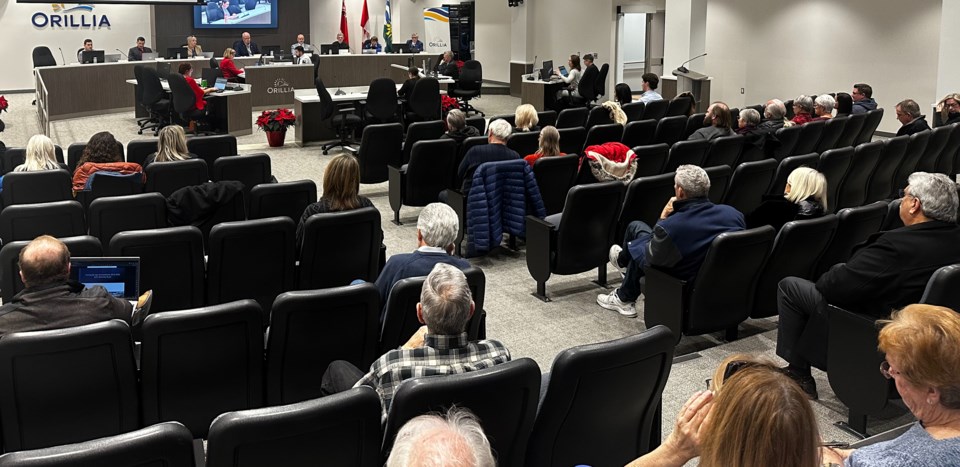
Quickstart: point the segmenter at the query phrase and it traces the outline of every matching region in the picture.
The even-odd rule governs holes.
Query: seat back
[[[481,115],[474,115],[476,116],[466,118],[466,126],[472,126],[477,129],[479,135],[484,135],[486,132],[486,122],[485,118]],[[552,122],[555,123],[556,121],[556,112],[551,110],[552,114]],[[540,117],[540,122],[543,123],[546,116],[542,116],[544,117]],[[544,114],[547,112],[541,112]]]
[[[548,157],[541,157],[534,164],[533,171],[543,200],[547,215],[553,214],[563,211],[566,196],[576,177],[579,165],[579,158],[576,154]]]
[[[114,234],[105,250],[109,256],[135,256],[141,259],[140,282],[141,290],[154,290],[151,312],[184,309],[204,306],[205,282],[205,269],[202,232],[195,226],[182,226],[149,230],[127,231]]]
[[[207,166],[210,171],[205,180],[213,179],[213,174],[212,170],[216,160],[221,157],[232,156],[238,154],[237,140],[236,136],[228,135],[196,136],[187,139],[187,147],[189,152],[204,160]]]
[[[154,163],[148,165],[145,171],[146,179],[144,192],[158,192],[166,198],[179,189],[189,186],[199,185],[207,182],[209,178],[207,163],[202,159],[189,159],[189,160]]]
[[[157,151],[157,139],[148,139],[146,140],[133,140],[128,142],[126,148],[126,161],[139,164],[139,165],[143,166],[147,156]]]
[[[250,190],[248,219],[256,219],[280,216],[285,216],[298,223],[307,206],[317,201],[317,190],[316,183],[312,180],[297,180],[299,181],[258,184]]]
[[[626,187],[619,180],[585,185],[576,185],[568,191],[560,223],[557,227],[555,256],[553,260],[553,272],[560,274],[573,274],[583,272],[598,267],[603,267],[608,257],[609,246],[614,242],[614,234],[618,216],[625,196]]]
[[[762,318],[777,315],[777,294],[779,281],[790,276],[812,280],[817,263],[833,237],[838,224],[837,217],[831,213],[818,218],[792,221],[784,224],[777,236],[767,261],[758,280],[751,314],[752,318]]]
[[[0,175],[4,175],[13,171],[18,166],[26,162],[26,148],[7,147],[5,151],[0,153]],[[65,162],[63,150],[59,145],[54,145],[56,161],[62,164]],[[72,176],[72,172],[69,172]]]
[[[557,118],[556,127],[558,130],[567,128],[582,127],[584,126],[588,115],[588,109],[581,107],[575,107],[561,110]]]
[[[927,285],[921,298],[920,303],[947,307],[955,310],[960,309],[960,265],[955,264],[940,268],[933,273],[928,281]]]
[[[16,204],[26,204],[73,200],[71,175],[64,170],[46,170],[30,172],[10,172],[3,176],[2,190],[0,196],[3,206],[10,206]]]
[[[624,127],[621,139],[621,143],[628,147],[644,146],[652,143],[657,127],[657,120],[640,120],[638,121],[631,121]]]
[[[867,112],[867,116],[864,122],[863,126],[854,143],[856,145],[866,143],[871,141],[876,130],[882,120],[884,112],[884,108],[879,108]]]
[[[25,240],[5,243],[0,250],[0,290],[3,302],[8,303],[12,300],[14,295],[25,289],[19,274],[19,253],[31,241]],[[80,236],[59,238],[66,245],[72,257],[98,257],[103,255],[103,249],[99,240],[95,237],[84,235]]]
[[[602,124],[591,127],[587,132],[583,147],[584,151],[588,146],[603,144],[609,142],[620,142],[623,134],[624,127],[617,123],[612,123],[610,124]]]
[[[626,228],[630,222],[638,220],[646,223],[651,226],[655,224],[667,201],[675,195],[675,172],[671,172],[663,174],[636,178],[627,185],[624,202],[618,220],[613,240],[618,241],[623,238]]]
[[[960,124],[951,124],[952,131],[950,132],[950,136],[946,145],[942,150],[936,166],[936,173],[950,174],[955,174],[954,170],[956,167],[956,158],[960,149]]]
[[[480,93],[482,81],[482,63],[476,60],[467,60],[464,63],[459,76],[456,89],[463,91],[476,91],[478,95]]]
[[[50,49],[46,46],[35,46],[32,51],[33,68],[48,66],[56,66],[57,63]]]
[[[710,141],[710,146],[703,163],[703,167],[711,167],[725,165],[732,168],[737,166],[745,141],[744,135],[735,135],[733,136],[720,137]]]
[[[867,114],[852,114],[847,117],[846,125],[840,137],[835,144],[835,148],[840,148],[854,146],[859,136],[865,125],[867,117]]]
[[[783,160],[783,158],[799,154],[807,154],[805,153],[795,151],[797,144],[800,139],[800,131],[802,127],[795,125],[794,126],[784,127],[778,130],[775,134],[778,141],[780,141],[780,145],[773,149],[773,156],[778,160]]]
[[[90,229],[90,234],[98,238],[103,245],[109,245],[110,241],[115,234],[125,231],[156,229],[166,227],[166,200],[160,193],[143,193],[133,195],[101,198],[94,200],[90,205],[88,212],[88,222]]]
[[[827,181],[827,190],[828,212],[837,212],[837,200],[839,199],[840,187],[843,183],[851,166],[854,153],[854,148],[850,147],[845,147],[826,151],[820,157],[818,164],[818,169],[825,177]]]
[[[560,151],[566,154],[578,154],[583,148],[586,140],[587,132],[584,127],[573,127],[571,128],[563,128],[558,130],[560,138]]]
[[[768,190],[768,194],[783,194],[789,175],[796,169],[800,167],[807,167],[816,169],[819,162],[819,155],[815,152],[810,154],[791,156],[784,158],[778,165],[772,182]],[[828,200],[832,203],[836,200]]]
[[[86,184],[87,189],[77,193],[76,199],[82,203],[86,209],[96,199],[139,194],[143,192],[143,174],[139,172],[128,174],[122,174],[114,172],[101,171],[90,175]]]
[[[453,405],[468,409],[478,417],[493,450],[498,456],[498,465],[506,467],[524,465],[525,452],[536,414],[540,387],[540,369],[532,359],[522,358],[488,368],[462,374],[448,375],[440,377],[422,377],[404,381],[396,391],[385,426],[383,456],[387,457],[397,433],[406,422],[419,415],[444,410]]]
[[[670,100],[666,112],[665,117],[680,116],[687,116],[692,106],[692,98],[685,96],[679,96]]]
[[[796,145],[794,147],[792,154],[805,154],[815,152],[817,148],[826,123],[822,120],[808,122],[800,126],[801,128]]]
[[[281,457],[283,465],[304,466],[321,464],[371,467],[382,465],[380,454],[380,399],[371,387],[361,386],[341,393],[294,404],[225,413],[214,419],[209,431],[206,467],[230,467],[244,465],[272,465]]]
[[[270,183],[275,180],[272,174],[270,157],[265,152],[233,157],[222,157],[215,160],[213,170],[213,181],[233,180],[242,182],[244,186],[244,193],[248,194],[254,186],[265,183]]]
[[[420,140],[413,147],[406,174],[406,186],[403,203],[407,205],[414,206],[424,206],[438,200],[438,194],[450,186],[450,177],[457,172],[456,157],[457,146],[454,140],[447,138],[432,140]]]
[[[666,172],[674,172],[681,165],[689,164],[699,166],[703,165],[707,152],[710,147],[710,142],[705,140],[690,140],[686,141],[679,141],[673,144],[670,150],[666,164],[663,170]],[[666,117],[661,123],[666,121],[673,117]]]
[[[418,79],[410,95],[408,102],[409,108],[419,117],[424,120],[439,120],[441,111],[440,104],[441,104],[439,83],[436,78],[427,77]]]
[[[120,434],[137,429],[141,425],[138,413],[137,376],[129,327],[119,319],[71,328],[9,334],[0,339],[0,392],[6,396],[0,399],[0,419],[4,452],[42,448]]]
[[[596,125],[604,125],[614,123],[610,117],[610,112],[605,108],[600,105],[589,110],[584,128],[590,129]]]
[[[822,153],[827,150],[836,148],[848,120],[848,117],[842,116],[828,119],[824,122],[823,129],[818,144],[813,152]]]
[[[920,160],[923,155],[930,140],[932,131],[921,131],[910,136],[910,140],[901,161],[894,178],[893,187],[894,191],[906,187],[908,176],[916,171]]]
[[[710,190],[708,196],[709,200],[718,205],[722,200],[728,186],[733,170],[727,165],[716,166],[708,167],[705,170],[711,182]]]
[[[484,144],[488,144],[488,136],[476,136],[474,137],[469,137],[464,140],[458,152],[456,165],[458,168],[465,155],[471,148],[475,146]]]
[[[679,116],[665,117],[659,120],[654,136],[653,144],[663,143],[672,145],[680,140],[686,127],[687,120],[687,116]]]
[[[357,156],[360,168],[360,177],[361,183],[380,183],[388,179],[387,165],[399,166],[409,159],[409,151],[404,151],[403,144],[403,126],[399,123],[386,123],[365,126]],[[413,131],[418,131],[425,126],[433,129],[431,135],[436,132],[436,126],[432,122],[412,123],[408,129],[408,137]],[[424,136],[417,133],[413,133],[415,137],[421,138]]]
[[[297,288],[303,290],[349,285],[352,281],[359,279],[371,282],[375,280],[378,273],[379,249],[381,241],[380,214],[374,207],[337,212],[316,214],[309,217],[304,224],[303,243],[299,257],[300,264]],[[336,243],[337,248],[329,248]]]
[[[396,84],[391,78],[378,78],[371,81],[367,95],[365,109],[376,119],[382,122],[395,121],[398,110],[398,100]]]
[[[887,213],[884,219],[881,230],[892,230],[903,226],[903,222],[899,215],[899,209],[902,199],[898,198],[890,201],[887,206]]]
[[[337,111],[337,107],[333,101],[331,96],[321,77],[315,77],[315,84],[320,102],[320,116],[323,121],[329,120]],[[316,63],[319,64],[319,59]]]
[[[298,402],[321,397],[321,384],[324,371],[333,360],[345,360],[360,368],[367,369],[379,355],[380,307],[381,300],[377,289],[373,283],[313,290],[288,292],[278,295],[271,311],[270,328],[267,345],[267,402],[270,406]]]
[[[193,467],[195,463],[192,434],[181,424],[176,422],[167,422],[146,427],[135,431],[78,443],[27,451],[10,452],[0,457],[0,467],[22,466],[45,467],[61,467],[83,465],[138,466],[156,465]]]
[[[829,200],[831,207],[835,206],[834,211],[845,208],[860,206],[866,203],[869,180],[878,165],[884,146],[882,141],[867,143],[856,146],[847,174],[839,190],[839,195],[837,199]]]
[[[740,163],[734,170],[723,203],[732,206],[742,213],[749,213],[756,209],[762,201],[762,197],[767,191],[778,165],[777,159],[766,159],[761,161]]]
[[[539,125],[542,128],[546,126],[556,126],[558,116],[557,111],[553,110],[546,110],[537,112]],[[479,133],[483,134],[484,132],[482,131]]]
[[[270,218],[220,223],[214,226],[210,232],[209,245],[207,291],[207,303],[214,304],[243,299],[255,299],[264,311],[270,310],[277,295],[293,289],[295,281],[295,226],[292,220],[286,217]]]
[[[637,170],[635,174],[635,178],[662,174],[670,151],[670,146],[665,143],[632,147],[632,150],[636,156],[637,164]]]
[[[606,85],[607,78],[609,70],[609,63],[604,63],[601,67],[595,87],[595,99],[605,95]]]
[[[628,122],[640,121],[643,116],[645,105],[644,101],[634,101],[636,102],[631,102],[622,106],[622,109],[627,117]]]
[[[902,162],[911,138],[910,136],[905,135],[884,140],[883,147],[875,169],[870,177],[865,202],[872,202],[890,198],[898,188],[894,186],[894,178],[897,174],[898,168]]]
[[[67,237],[87,234],[84,218],[84,211],[82,205],[76,201],[57,201],[37,204],[19,204],[7,207],[0,211],[0,238],[4,244],[9,242],[21,240],[31,240],[41,235],[50,235],[56,237]]]
[[[516,127],[515,118],[515,114],[503,114],[501,115],[497,115],[490,118],[489,120],[492,124],[492,122],[498,120],[503,120],[508,123],[509,123],[511,127]]]
[[[917,163],[915,171],[932,172],[936,171],[937,162],[942,152],[946,146],[953,128],[948,126],[941,126],[931,130],[930,138],[921,157]]]
[[[653,449],[660,440],[660,410],[662,393],[672,365],[675,341],[669,329],[660,325],[635,335],[611,341],[574,347],[561,352],[554,360],[550,374],[549,385],[543,398],[527,449],[526,466],[545,467],[557,465],[575,465],[587,458],[595,465],[625,465]]]
[[[75,172],[79,161],[86,146],[86,143],[71,143],[67,149],[67,161],[66,159],[67,170],[71,175]]]
[[[445,123],[442,121],[438,121],[415,122],[408,125],[402,151],[402,164],[408,163],[410,159],[410,154],[413,147],[417,141],[438,139],[442,137],[444,133]]]
[[[186,82],[183,75],[176,73],[170,73],[166,78],[170,90],[172,107],[183,118],[187,120],[186,114],[196,109],[196,102],[194,92]]]
[[[507,139],[506,146],[518,153],[522,157],[535,153],[539,148],[539,141],[540,131],[530,131],[528,132],[522,132],[512,133]]]
[[[706,113],[695,113],[697,114],[690,115],[687,119],[687,124],[685,128],[681,139],[684,140],[688,139],[693,133],[702,128],[709,125],[706,121],[705,123]]]
[[[821,257],[811,278],[817,278],[835,264],[847,262],[855,246],[866,240],[872,234],[880,231],[887,212],[888,202],[878,201],[868,205],[841,209],[837,214],[838,224],[833,238]]]

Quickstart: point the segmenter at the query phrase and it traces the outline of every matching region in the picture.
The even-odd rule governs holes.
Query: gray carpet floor
[[[549,371],[553,359],[560,351],[574,346],[612,340],[644,331],[642,300],[638,302],[639,319],[624,318],[615,312],[602,309],[595,302],[597,294],[608,293],[620,280],[619,275],[612,267],[608,267],[609,288],[603,288],[590,281],[596,280],[596,271],[570,276],[554,276],[547,282],[547,292],[552,301],[546,304],[533,296],[536,284],[526,268],[524,247],[521,242],[519,252],[501,248],[483,257],[471,259],[471,263],[484,270],[487,278],[486,309],[488,313],[487,336],[505,343],[514,358],[525,357],[533,358],[544,372]],[[744,353],[766,357],[782,364],[775,354],[776,318],[750,320],[741,326],[741,339],[726,344],[719,335],[683,338],[677,349],[677,355],[689,355],[674,365],[664,393],[663,436],[671,432],[675,416],[690,394],[705,387],[704,383],[722,359],[733,353]],[[254,127],[254,134],[237,139],[241,154],[264,152],[271,156],[273,174],[281,181],[312,179],[321,187],[324,167],[334,154],[323,156],[318,146],[300,148],[292,144],[293,133],[287,135],[287,146],[269,149],[265,136]],[[132,140],[149,138],[137,134],[132,111],[51,123],[51,138],[65,149],[70,143],[85,141],[96,132],[108,130],[124,144]],[[370,198],[382,214],[382,223],[388,254],[411,251],[416,248],[416,221],[420,208],[404,207],[400,211],[402,226],[393,225],[387,194],[387,183],[362,185],[361,194]],[[35,107],[31,106],[32,94],[6,95],[11,103],[9,111],[0,115],[7,126],[0,138],[8,147],[23,147],[31,135],[39,132]],[[832,423],[847,419],[846,407],[833,395],[824,373],[815,370],[821,400],[813,402],[824,440],[854,441],[853,437],[835,428]],[[500,95],[486,95],[472,103],[489,116],[511,114],[519,102],[518,98]],[[910,415],[901,407],[894,406],[881,418],[871,418],[868,430],[875,433],[912,421]]]

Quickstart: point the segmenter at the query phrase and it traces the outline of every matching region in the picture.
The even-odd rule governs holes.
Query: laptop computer
[[[541,81],[549,81],[552,75],[554,69],[552,60],[545,60],[542,67],[541,72]]]
[[[222,78],[216,78],[215,84],[214,85],[215,90],[216,88],[216,92],[223,92],[226,88],[227,90],[227,80],[228,79],[220,77]]]
[[[140,279],[140,257],[73,257],[70,261],[70,279],[82,283],[85,287],[90,288],[98,285],[104,287],[109,293],[115,297],[127,300],[137,300],[140,295],[139,283]]]
[[[155,52],[151,52],[147,53],[143,53],[142,55],[142,59],[143,61],[152,60],[156,60],[158,56],[159,55]]]
[[[559,68],[560,73],[563,77],[567,77],[569,74],[569,73],[565,66],[561,65]]]

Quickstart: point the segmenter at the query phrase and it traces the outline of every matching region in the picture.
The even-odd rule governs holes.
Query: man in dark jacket
[[[520,159],[519,154],[506,146],[506,141],[512,131],[511,125],[503,119],[497,119],[490,123],[488,130],[488,145],[476,145],[468,150],[458,169],[458,178],[462,181],[461,190],[464,195],[469,194],[472,183],[473,175],[479,165],[489,162]]]
[[[634,305],[642,291],[642,278],[646,267],[658,267],[683,280],[691,280],[696,276],[714,238],[722,233],[743,230],[745,226],[743,215],[733,207],[713,204],[707,199],[710,189],[710,180],[704,169],[693,165],[682,165],[677,168],[675,179],[675,197],[669,199],[653,229],[642,221],[633,221],[627,228],[624,240],[624,247],[613,245],[609,254],[611,263],[625,275],[621,286],[609,294],[598,295],[597,302],[603,308],[615,311],[626,317],[637,317]]]
[[[956,186],[946,175],[917,172],[910,175],[901,202],[899,214],[905,227],[875,234],[858,247],[846,263],[835,265],[815,282],[789,276],[778,284],[779,327],[776,353],[789,363],[787,371],[813,399],[817,398],[816,386],[809,367],[825,368],[828,337],[828,304],[879,319],[888,317],[891,311],[918,302],[931,275],[941,267],[960,262],[960,226],[956,225],[958,202]]]
[[[256,55],[261,53],[258,45],[253,41],[249,32],[243,32],[240,40],[234,42],[233,49],[235,49],[237,57],[250,56]]]
[[[853,91],[851,95],[853,101],[852,114],[865,113],[869,111],[877,109],[877,103],[872,97],[872,87],[867,84],[859,83],[854,85]]]
[[[909,135],[931,129],[925,119],[925,116],[921,114],[919,105],[913,99],[907,99],[897,104],[896,109],[896,117],[902,124],[901,128],[897,131],[897,136]]]
[[[450,77],[455,80],[459,78],[459,67],[454,59],[452,51],[445,51],[442,56],[442,60],[436,65],[435,70],[438,74]]]
[[[119,318],[131,325],[138,324],[146,313],[152,292],[144,293],[136,308],[128,301],[114,297],[100,285],[88,289],[79,283],[69,281],[70,269],[70,253],[65,244],[53,237],[44,235],[36,238],[23,248],[19,254],[20,276],[25,286],[24,290],[15,295],[11,301],[0,307],[0,336],[16,332],[58,329],[83,325]]]

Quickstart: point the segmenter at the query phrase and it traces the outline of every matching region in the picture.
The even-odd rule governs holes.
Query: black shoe
[[[797,373],[788,367],[784,367],[780,370],[797,383],[800,387],[808,396],[812,400],[818,400],[818,393],[815,380],[811,375],[802,375]]]

